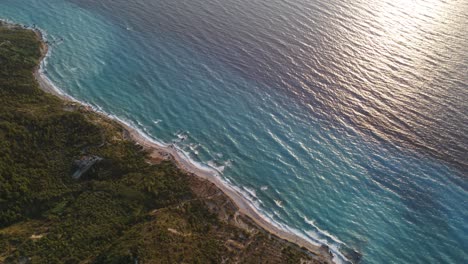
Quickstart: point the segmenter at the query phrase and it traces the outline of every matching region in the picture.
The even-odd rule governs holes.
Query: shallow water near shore
[[[47,32],[52,51],[44,73],[66,93],[126,121],[150,136],[163,142],[176,144],[194,160],[218,169],[225,180],[240,190],[271,221],[312,241],[328,244],[335,252],[355,250],[363,254],[362,263],[463,263],[468,257],[468,210],[467,156],[468,144],[468,51],[465,43],[468,38],[468,4],[463,2],[413,1],[410,5],[403,1],[375,1],[372,5],[359,1],[229,1],[113,1],[57,0],[51,1],[7,0],[0,3],[0,18],[28,25],[36,25]]]

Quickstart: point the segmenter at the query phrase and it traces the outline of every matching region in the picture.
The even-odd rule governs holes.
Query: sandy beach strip
[[[214,184],[228,197],[232,200],[234,204],[238,207],[239,213],[243,214],[253,220],[259,227],[276,236],[306,249],[312,253],[320,256],[326,261],[330,263],[334,263],[332,254],[326,245],[318,246],[295,234],[291,233],[279,228],[272,224],[261,215],[242,194],[221,180],[220,176],[215,175],[212,171],[202,169],[191,162],[186,158],[184,154],[173,145],[166,145],[158,144],[146,137],[136,129],[122,121],[114,117],[95,111],[96,113],[101,115],[106,118],[110,118],[122,125],[126,129],[132,140],[146,149],[154,159],[172,159],[180,169],[196,177],[208,180]],[[35,69],[34,75],[41,89],[46,92],[55,95],[64,100],[82,104],[85,107],[94,111],[91,107],[68,96],[56,88],[45,75],[42,68],[45,60],[50,51],[39,30],[35,31],[42,44],[42,54],[40,66]]]

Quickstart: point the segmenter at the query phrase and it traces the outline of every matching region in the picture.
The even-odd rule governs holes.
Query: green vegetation
[[[151,164],[147,162],[147,155],[142,148],[127,140],[121,126],[73,103],[65,102],[40,90],[32,74],[41,56],[41,44],[33,31],[0,25],[0,263],[136,263],[219,263],[223,260],[257,263],[295,262],[308,258],[301,250],[292,249],[286,244],[267,237],[262,232],[242,229],[227,221],[221,221],[215,211],[209,210],[205,200],[191,189],[189,176],[179,170],[170,162]],[[97,156],[103,158],[77,180],[71,177],[77,166],[77,161],[88,156]]]

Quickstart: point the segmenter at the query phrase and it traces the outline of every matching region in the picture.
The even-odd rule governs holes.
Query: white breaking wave
[[[188,139],[188,132],[186,133],[178,133],[177,136],[180,141],[184,141],[184,140]]]
[[[200,145],[198,144],[191,143],[187,145],[191,152],[197,156],[199,153],[197,149]]]
[[[253,189],[243,186],[242,189],[246,190],[244,191],[248,193],[251,198],[256,198],[254,199],[258,200],[258,198],[254,189]]]
[[[345,245],[345,243],[340,240],[336,237],[324,230],[319,228],[320,227],[316,226],[315,222],[311,220],[304,216],[302,216],[304,220],[305,221],[310,225],[314,227],[317,230],[319,230],[319,232],[327,237],[332,240],[341,244]]]
[[[320,243],[328,245],[330,249],[334,254],[335,255],[336,254],[340,256],[345,260],[347,260],[347,258],[341,253],[340,248],[341,245],[346,245],[345,243],[336,237],[332,235],[326,231],[321,229],[316,225],[314,221],[311,220],[304,216],[302,216],[305,222],[314,227],[315,230],[310,230],[306,231],[307,234],[315,239],[317,239]],[[331,244],[329,240],[333,241]]]
[[[322,239],[319,233],[315,233],[305,232],[292,228],[285,224],[274,220],[274,216],[270,213],[263,210],[261,206],[263,202],[255,196],[252,196],[251,192],[245,191],[246,187],[241,188],[228,182],[222,178],[220,179],[230,188],[241,194],[249,203],[253,210],[254,210],[265,220],[270,224],[275,227],[286,232],[291,233],[312,244],[318,246],[327,245],[332,253],[334,262],[340,264],[345,264],[351,262],[339,251],[339,245],[335,243],[329,243],[326,239]],[[279,213],[274,211],[273,213],[279,217],[280,215]]]
[[[222,173],[224,171],[225,167],[226,166],[220,165],[216,165],[218,164],[214,161],[208,161],[207,163],[210,167],[215,168],[218,172]]]
[[[277,206],[281,208],[283,208],[283,202],[281,200],[277,200],[275,199],[274,201]]]

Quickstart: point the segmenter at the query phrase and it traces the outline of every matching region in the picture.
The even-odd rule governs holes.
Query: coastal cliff
[[[79,103],[44,92],[54,90],[38,75],[38,65],[45,55],[47,47],[38,33],[21,27],[2,24],[0,30],[0,263],[331,263],[331,257],[327,248],[314,247],[303,242],[291,243],[292,237],[278,233],[254,217],[219,185],[185,167],[176,154],[147,145],[125,125],[108,118]]]

